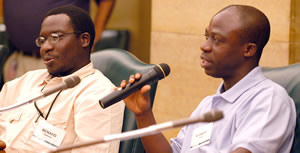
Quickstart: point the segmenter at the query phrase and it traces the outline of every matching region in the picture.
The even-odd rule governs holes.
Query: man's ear
[[[83,48],[88,47],[89,47],[90,43],[90,34],[86,32],[85,32],[81,34],[80,37],[81,45]]]
[[[245,46],[244,56],[247,57],[251,57],[255,55],[257,51],[257,45],[254,43],[247,43],[246,48]]]

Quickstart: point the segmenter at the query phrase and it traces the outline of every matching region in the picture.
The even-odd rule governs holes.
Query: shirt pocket
[[[8,123],[13,124],[18,123],[21,119],[23,112],[15,112],[11,114],[8,116]]]
[[[48,123],[52,124],[52,125],[64,130],[66,130],[67,126],[67,120],[62,117],[54,115],[51,115],[51,113],[47,120]]]

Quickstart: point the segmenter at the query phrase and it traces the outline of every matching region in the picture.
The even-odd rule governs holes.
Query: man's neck
[[[228,77],[224,77],[223,79],[224,83],[224,91],[226,91],[232,87],[242,79],[250,72],[256,67],[259,65],[254,65],[256,66],[250,67],[247,69],[242,69],[235,72],[238,72],[233,75]]]

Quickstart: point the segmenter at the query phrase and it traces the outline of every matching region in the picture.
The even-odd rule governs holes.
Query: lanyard
[[[48,110],[48,111],[45,117],[44,116],[40,109],[37,107],[36,101],[35,100],[34,105],[39,114],[39,115],[35,122],[37,122],[40,116],[44,118],[46,121],[54,104],[57,98],[60,94],[62,91],[63,90],[60,90],[52,102],[49,109]]]

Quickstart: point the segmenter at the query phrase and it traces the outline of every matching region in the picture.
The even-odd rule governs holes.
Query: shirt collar
[[[88,76],[89,75],[93,74],[95,72],[95,68],[94,70],[93,65],[91,61],[90,63],[86,65],[80,69],[69,75],[61,77],[54,77],[50,74],[47,75],[39,85],[42,86],[46,84],[48,84],[53,81],[58,82],[62,82],[69,77],[74,76],[79,76],[80,79],[82,79]]]
[[[228,90],[222,93],[221,93],[224,83],[225,82],[221,83],[221,84],[218,89],[216,95],[220,96],[228,102],[233,103],[234,103],[236,99],[249,89],[266,79],[263,74],[262,71],[261,67],[258,66],[252,70],[244,77],[232,87]]]

